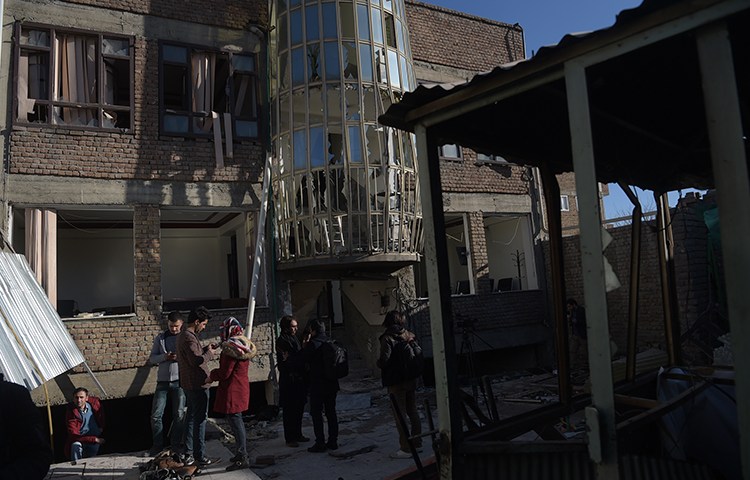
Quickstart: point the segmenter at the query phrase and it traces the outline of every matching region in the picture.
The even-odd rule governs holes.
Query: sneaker
[[[232,471],[249,468],[249,463],[247,457],[240,455],[239,454],[239,458],[234,461],[228,466],[224,469],[227,471]]]
[[[307,451],[313,453],[319,453],[326,452],[327,448],[325,444],[321,443],[315,443],[313,446],[308,448]]]
[[[412,457],[413,456],[409,453],[401,450],[399,450],[395,452],[391,454],[390,453],[390,458],[397,459],[411,459]]]
[[[199,466],[201,467],[205,467],[219,462],[219,459],[214,458],[214,459],[206,457],[204,457],[198,461]]]
[[[310,441],[310,438],[307,437],[303,435],[302,435],[297,438],[297,442],[302,443]]]
[[[335,450],[338,449],[338,445],[336,441],[328,441],[326,445],[327,449],[331,450]]]
[[[194,458],[192,455],[188,454],[182,454],[181,456],[181,460],[184,466],[190,466],[196,463]]]
[[[289,447],[294,448],[299,447],[299,443],[295,441],[289,441],[291,442],[286,442],[286,446]]]

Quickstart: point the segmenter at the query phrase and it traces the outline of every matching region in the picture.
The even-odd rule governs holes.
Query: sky
[[[615,22],[616,16],[620,11],[641,5],[641,0],[421,0],[425,2],[510,24],[518,23],[523,28],[525,40],[527,57],[531,56],[543,46],[557,44],[565,34],[591,31],[609,27]],[[618,185],[610,185],[610,195],[604,198],[606,218],[613,218],[625,215],[632,211],[632,205]],[[652,192],[637,190],[644,212],[655,205]],[[679,196],[678,192],[670,192],[670,205],[674,205]]]

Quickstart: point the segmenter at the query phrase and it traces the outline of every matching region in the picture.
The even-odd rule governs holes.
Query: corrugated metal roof
[[[696,30],[717,21],[726,21],[735,58],[745,59],[750,48],[750,2],[746,0],[645,0],[639,7],[621,12],[613,25],[593,32],[565,35],[557,45],[541,48],[533,58],[499,66],[460,84],[421,85],[394,104],[379,118],[380,123],[412,132],[418,124],[427,127],[432,138],[440,144],[458,144],[482,153],[499,155],[519,165],[545,166],[553,173],[572,172],[573,166],[565,70],[568,65],[586,65],[585,69],[597,180],[604,183],[619,181],[659,192],[688,188],[713,188],[714,184],[703,99],[703,89],[695,37]],[[750,73],[747,62],[737,61],[735,65],[740,101],[746,105],[750,96],[746,79]]]
[[[0,370],[8,381],[23,385],[30,390],[86,361],[75,343],[29,267],[23,255],[0,250]]]

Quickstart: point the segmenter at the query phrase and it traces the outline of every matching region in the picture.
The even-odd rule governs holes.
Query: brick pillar
[[[487,246],[482,212],[471,212],[467,214],[469,224],[468,227],[473,277],[476,287],[476,293],[480,294],[485,293],[491,293],[491,288],[489,278],[489,270]]]
[[[139,319],[148,322],[159,323],[161,318],[162,300],[161,284],[160,229],[160,211],[158,206],[152,205],[136,205],[134,209],[133,223],[134,227],[134,258],[135,280],[135,312]]]

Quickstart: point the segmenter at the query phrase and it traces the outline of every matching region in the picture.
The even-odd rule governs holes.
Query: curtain
[[[210,131],[213,124],[213,119],[211,113],[213,108],[214,86],[214,72],[215,58],[214,54],[208,53],[194,53],[191,58],[192,68],[193,103],[192,108],[193,112],[205,114],[207,116],[196,116],[194,120],[194,126],[197,130],[205,132]]]
[[[55,40],[58,57],[58,72],[59,88],[57,96],[58,100],[68,102],[97,103],[96,78],[96,48],[97,42],[96,38],[75,35],[61,34]],[[61,107],[62,114],[58,117],[58,123],[96,126],[95,111],[90,109],[82,109],[67,107]]]
[[[37,280],[45,291],[52,305],[57,308],[57,219],[55,211],[29,208],[25,210],[25,255],[31,269],[34,273]]]

